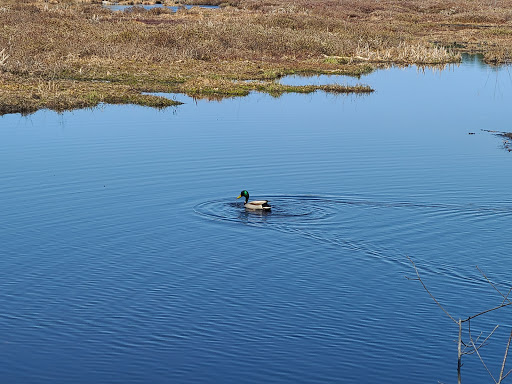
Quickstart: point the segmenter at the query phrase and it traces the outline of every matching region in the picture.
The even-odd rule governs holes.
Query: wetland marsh
[[[343,1],[267,1],[241,0],[221,2],[186,1],[186,4],[212,4],[220,8],[181,7],[175,11],[166,7],[146,9],[142,6],[131,7],[123,12],[111,11],[96,0],[5,0],[0,8],[0,79],[0,113],[30,113],[44,107],[59,111],[94,106],[100,103],[145,105],[157,107],[166,107],[173,104],[168,100],[141,94],[145,92],[179,92],[198,98],[220,98],[246,95],[255,90],[277,95],[286,92],[312,92],[299,87],[279,87],[275,81],[284,75],[309,73],[352,75],[358,77],[384,65],[436,65],[459,62],[461,53],[482,53],[486,62],[497,64],[510,61],[512,54],[512,1],[449,2],[412,0],[404,1],[389,0],[376,2],[359,0]],[[352,87],[327,87],[323,89],[333,93],[365,93],[373,90],[359,83]]]

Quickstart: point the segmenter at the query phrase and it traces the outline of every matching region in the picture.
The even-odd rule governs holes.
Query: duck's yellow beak
[[[237,198],[238,199],[242,197],[240,194]]]

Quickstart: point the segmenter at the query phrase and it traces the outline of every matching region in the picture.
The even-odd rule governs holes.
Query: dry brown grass
[[[271,81],[285,74],[303,72],[362,74],[383,63],[416,64],[440,64],[460,60],[460,51],[483,52],[487,61],[499,63],[512,59],[512,0],[446,0],[307,0],[202,0],[162,1],[167,4],[194,3],[221,5],[219,9],[180,9],[176,14],[161,8],[148,11],[136,6],[125,12],[112,12],[102,7],[99,0],[3,0],[0,11],[0,79],[4,85],[0,103],[10,106],[1,110],[29,110],[45,107],[60,109],[118,100],[156,105],[163,104],[161,100],[141,96],[141,91],[183,92],[199,97],[217,97],[239,95],[255,90],[274,94],[305,89],[282,88]],[[367,92],[367,88],[356,87],[344,91]],[[261,80],[254,83],[241,82],[248,79]],[[337,92],[341,89],[326,88],[323,90]]]

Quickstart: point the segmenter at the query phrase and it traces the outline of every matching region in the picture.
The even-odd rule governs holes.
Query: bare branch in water
[[[410,261],[413,266],[414,269],[417,276],[417,279],[411,279],[406,276],[407,279],[411,280],[415,280],[419,281],[422,285],[424,289],[434,301],[442,310],[454,323],[458,324],[458,321],[453,318],[444,308],[433,295],[428,289],[422,280],[420,276],[417,268],[415,264],[412,259],[408,256],[407,257],[409,261]]]
[[[484,278],[503,299],[500,305],[493,307],[470,316],[463,320],[462,319],[456,320],[440,303],[429,290],[420,275],[418,269],[415,264],[409,256],[407,257],[414,269],[416,274],[416,278],[405,277],[409,280],[419,281],[422,285],[424,289],[432,299],[451,320],[457,324],[458,328],[458,366],[457,370],[458,376],[458,384],[461,384],[461,376],[462,356],[476,354],[495,384],[500,384],[512,373],[512,369],[505,373],[505,368],[509,350],[512,339],[512,332],[511,330],[502,362],[498,380],[496,380],[491,371],[480,354],[479,350],[484,346],[488,345],[488,341],[500,325],[496,325],[483,341],[480,342],[483,332],[480,332],[479,336],[474,340],[471,331],[471,320],[484,314],[512,305],[512,300],[508,298],[512,292],[512,286],[505,295],[498,288],[478,266],[476,267]],[[463,329],[462,324],[467,322],[467,334],[469,342],[462,341]]]
[[[505,352],[504,357],[502,364],[502,369],[501,367],[500,375],[498,383],[501,383],[504,379],[507,376],[503,377],[503,373],[505,368],[507,357],[510,345],[512,338],[512,329],[507,343],[507,344]],[[510,371],[509,372],[510,374]],[[508,376],[508,373],[507,374]]]
[[[502,306],[505,301],[512,302],[508,299],[508,295],[510,292],[505,295],[497,288],[485,274],[477,265],[476,267],[480,272],[489,284],[502,296],[504,300],[502,303]]]
[[[473,348],[473,349],[479,358],[482,364],[495,383],[498,383],[495,379],[491,372],[485,363],[480,354],[472,338],[471,334],[471,330],[470,323],[468,325],[468,333],[470,342]]]

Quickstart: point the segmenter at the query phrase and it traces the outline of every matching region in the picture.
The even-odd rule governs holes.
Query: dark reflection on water
[[[129,106],[112,106],[60,114],[42,111],[30,116],[8,115],[0,118],[0,180],[2,200],[0,284],[0,381],[8,383],[182,383],[455,382],[456,369],[455,330],[418,284],[403,278],[413,274],[405,256],[413,257],[431,290],[457,319],[502,302],[480,277],[475,264],[502,287],[510,286],[510,224],[512,217],[510,154],[501,148],[501,141],[484,129],[507,131],[512,83],[508,67],[492,68],[471,59],[445,71],[391,68],[367,75],[363,80],[378,91],[369,96],[287,95],[277,99],[259,93],[215,103],[178,97],[187,104],[165,111]],[[471,328],[489,332],[498,321],[501,325],[484,354],[491,369],[497,370],[511,323],[506,312],[478,319]],[[262,213],[246,210],[235,196],[245,187],[253,197],[270,199],[273,211]],[[467,356],[463,370],[465,383],[484,383],[488,375],[477,360]],[[325,79],[294,79],[282,81],[325,81]]]

